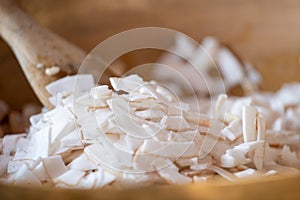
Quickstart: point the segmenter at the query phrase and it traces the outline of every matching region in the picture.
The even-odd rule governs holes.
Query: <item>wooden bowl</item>
[[[199,41],[206,36],[215,36],[224,43],[228,44],[240,55],[242,59],[251,63],[262,73],[263,78],[262,89],[274,91],[280,87],[284,82],[300,81],[300,68],[299,64],[300,46],[300,30],[299,26],[300,10],[300,2],[296,0],[279,1],[275,0],[271,2],[266,0],[256,1],[222,0],[180,0],[176,1],[168,0],[125,0],[121,1],[103,0],[66,0],[62,1],[40,0],[19,0],[20,4],[38,21],[87,51],[91,50],[100,42],[108,37],[128,29],[147,26],[156,26],[170,28],[184,33]],[[279,177],[248,180],[235,183],[219,182],[181,186],[159,187],[127,190],[118,192],[109,190],[95,190],[89,191],[8,186],[0,185],[0,199],[117,199],[121,198],[128,199],[228,199],[250,199],[261,198],[265,199],[300,198],[300,176],[292,177]],[[26,102],[38,102],[23,75],[12,53],[4,42],[0,40],[0,98],[9,103],[12,108],[18,109]],[[146,54],[137,58],[129,55],[128,64],[133,65],[146,59]]]
[[[69,200],[82,199],[89,200],[100,199],[111,200],[124,199],[139,200],[137,199],[150,200],[154,199],[159,200],[171,199],[169,200],[198,199],[196,200],[205,199],[239,200],[254,199],[300,199],[300,192],[299,188],[300,184],[300,176],[276,176],[278,177],[273,177],[241,180],[236,182],[229,182],[222,180],[212,182],[187,185],[183,186],[162,186],[139,188],[135,188],[123,190],[104,189],[92,190],[77,190],[41,187],[42,188],[16,186],[0,185],[0,198],[7,200],[54,200]]]

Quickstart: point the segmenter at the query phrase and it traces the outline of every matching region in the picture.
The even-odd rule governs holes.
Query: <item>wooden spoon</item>
[[[31,86],[43,105],[50,109],[54,107],[48,100],[50,94],[45,90],[45,86],[51,82],[67,75],[75,74],[86,55],[84,51],[46,28],[41,26],[23,11],[11,0],[0,0],[0,36],[6,41],[13,51],[19,62]]]

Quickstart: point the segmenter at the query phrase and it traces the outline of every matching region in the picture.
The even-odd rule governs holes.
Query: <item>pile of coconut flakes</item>
[[[231,181],[240,178],[252,176],[267,176],[277,174],[298,173],[300,150],[300,84],[291,84],[283,86],[277,93],[256,93],[251,96],[240,98],[229,98],[225,95],[221,95],[212,102],[213,107],[200,114],[183,102],[179,102],[174,94],[153,81],[146,82],[136,75],[120,78],[110,78],[113,91],[105,85],[95,86],[92,75],[77,75],[63,78],[48,85],[47,90],[53,95],[52,102],[56,105],[55,109],[35,115],[30,118],[31,126],[29,133],[25,134],[6,135],[0,141],[0,170],[1,182],[12,184],[51,185],[58,187],[79,188],[125,187],[134,185],[165,184],[185,184],[195,182],[202,182],[220,176]],[[213,122],[209,119],[212,108],[216,113],[217,119]],[[221,130],[217,133],[209,131],[214,130],[212,126],[219,126]],[[213,146],[201,145],[208,140],[212,142]],[[75,82],[77,86],[77,95],[72,93]]]
[[[110,78],[112,89],[105,85],[95,85],[92,75],[68,76],[52,83],[45,88],[52,95],[50,99],[55,108],[49,111],[45,109],[39,114],[30,117],[31,126],[28,133],[5,135],[0,141],[0,182],[10,184],[33,185],[37,186],[46,185],[58,187],[87,189],[109,187],[120,188],[158,184],[184,184],[202,182],[219,177],[232,181],[241,178],[299,173],[300,159],[300,83],[285,84],[277,93],[254,92],[260,76],[249,64],[241,64],[231,51],[213,38],[209,37],[204,39],[201,46],[195,46],[183,37],[177,37],[172,50],[183,54],[199,65],[201,74],[205,75],[205,82],[198,80],[193,71],[189,71],[186,63],[170,54],[163,55],[161,63],[172,66],[191,81],[198,93],[203,94],[203,98],[190,101],[193,105],[182,102],[172,91],[183,94],[187,88],[179,88],[178,79],[174,85],[174,75],[159,68],[154,71],[154,76],[166,80],[173,81],[174,88],[169,89],[154,81],[147,82],[135,74],[122,78]],[[250,95],[243,97],[228,97],[224,94],[207,99],[206,83],[217,89],[218,81],[207,74],[209,70],[216,64],[219,68],[227,91],[239,84]],[[214,90],[215,94],[220,94],[219,90]]]

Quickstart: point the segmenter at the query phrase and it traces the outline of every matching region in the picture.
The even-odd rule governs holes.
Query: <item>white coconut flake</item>
[[[94,98],[95,99],[107,98],[111,96],[112,95],[112,91],[109,89],[107,85],[100,85],[102,86],[97,86],[93,88],[91,88],[90,92],[90,96]]]
[[[240,119],[236,119],[238,120],[233,120],[231,123],[222,130],[222,135],[224,136],[231,141],[233,141],[240,137],[241,135],[242,137],[242,123]]]
[[[227,87],[232,87],[238,84],[243,81],[244,77],[243,67],[238,60],[229,49],[228,49],[224,47],[222,49],[221,47],[218,53],[218,59],[220,70],[221,70],[223,75],[226,82]]]
[[[192,165],[190,165],[190,168],[193,170],[198,171],[199,169],[199,171],[207,169],[213,164],[213,160],[211,156],[208,156],[202,159],[199,159],[197,163]]]
[[[255,141],[257,137],[256,126],[256,121],[257,109],[254,107],[245,106],[244,108],[243,106],[243,115],[242,113],[243,119],[243,130],[244,142],[246,142]]]
[[[192,157],[197,156],[199,152],[199,148],[195,143],[191,142],[164,142],[153,140],[146,140],[142,146],[141,147],[141,151],[146,153],[150,153],[159,156],[169,158],[188,157]]]
[[[265,143],[262,143],[258,145],[257,146],[254,153],[253,160],[255,166],[257,170],[262,170],[263,168],[264,161],[265,151]]]
[[[53,156],[45,158],[42,160],[43,164],[48,176],[52,179],[53,179],[67,172],[68,171],[67,168],[64,163],[61,156]]]
[[[123,167],[128,167],[132,166],[132,156],[129,152],[123,151],[117,148],[112,148],[113,144],[110,143],[106,141],[107,142],[101,143],[95,143],[85,148],[84,150],[89,159],[91,159],[94,163],[98,165],[101,164],[105,166],[114,168]]]
[[[189,125],[183,116],[164,116],[161,120],[161,122],[159,122],[163,125],[166,125],[166,127],[168,130],[183,131],[188,130],[190,126]]]
[[[256,175],[257,175],[259,174],[255,171],[257,170],[251,169],[247,169],[239,172],[237,172],[233,174],[239,178],[243,178],[250,177]]]
[[[278,99],[282,102],[284,106],[299,105],[300,101],[300,84],[298,83],[291,83],[283,86],[282,87],[277,93],[276,95]]]
[[[268,176],[275,175],[278,173],[274,170],[271,170],[267,171],[267,172],[262,175],[264,176]]]
[[[40,180],[35,176],[27,166],[28,165],[24,164],[22,166],[14,176],[15,184],[22,185],[31,185],[40,186],[41,184]]]
[[[76,170],[85,171],[96,170],[97,168],[97,166],[89,160],[88,159],[86,155],[84,154],[82,154],[82,155],[73,160],[68,166],[71,170]]]
[[[155,171],[155,167],[152,164],[155,160],[160,159],[162,159],[161,158],[155,155],[148,153],[144,153],[139,150],[138,150],[136,154],[134,155],[133,160],[133,169],[137,172],[143,172],[143,173],[147,172],[151,172]]]
[[[2,151],[4,155],[8,155],[8,156],[15,153],[16,151],[16,146],[17,142],[20,138],[25,136],[25,134],[15,134],[13,135],[5,135],[2,142],[3,144]]]
[[[162,110],[153,108],[151,109],[149,109],[140,111],[136,111],[135,114],[140,117],[147,120],[151,120],[157,122],[161,120],[165,115],[165,114]]]
[[[78,183],[81,179],[84,176],[85,172],[78,170],[68,170],[68,171],[57,177],[53,180],[56,184],[58,183],[62,183],[70,186],[74,186],[78,184]]]
[[[156,160],[152,163],[158,172],[160,176],[168,182],[174,184],[179,184],[179,185],[183,184],[187,184],[192,182],[192,179],[183,175],[178,172],[178,168],[169,160],[163,159],[158,159],[160,160]]]
[[[32,171],[35,175],[40,181],[47,181],[45,180],[49,179],[48,175],[46,171],[42,162],[40,162]]]
[[[209,177],[210,176],[193,176],[193,182],[196,183],[202,183],[207,181]]]
[[[80,138],[79,131],[77,130],[75,130],[73,131],[67,135],[61,138],[60,141],[60,146],[63,147],[68,147],[66,148],[70,147],[71,149],[74,148],[74,149],[77,148],[83,148],[83,144]]]
[[[17,172],[21,168],[23,164],[25,164],[29,167],[31,168],[32,167],[35,165],[35,161],[31,160],[11,160],[8,162],[7,169],[7,174],[13,174]]]
[[[78,188],[85,189],[92,189],[94,186],[96,182],[96,178],[95,173],[92,172],[82,178],[81,179],[77,185],[76,187]]]
[[[92,88],[94,85],[94,80],[92,75],[83,75],[85,74],[81,75],[67,76],[63,78],[52,82],[45,87],[46,89],[51,95],[55,95],[60,92],[66,91],[68,92],[72,92],[75,88],[76,86],[76,91],[79,92]]]
[[[300,161],[297,156],[295,152],[291,151],[289,146],[285,145],[284,145],[279,155],[278,156],[278,163],[282,165],[287,166],[296,167],[300,165]]]
[[[265,121],[262,115],[258,115],[257,118],[256,125],[257,123],[257,140],[259,141],[263,140],[261,141],[264,141],[266,137],[266,126]]]
[[[59,73],[60,72],[60,68],[57,66],[53,66],[49,68],[48,67],[45,71],[45,74],[49,76],[53,76]]]
[[[95,188],[101,188],[109,184],[115,180],[115,176],[111,174],[104,171],[104,170],[100,168],[99,167],[97,172],[95,172],[96,177]]]
[[[243,143],[241,144],[236,146],[232,149],[226,150],[226,154],[220,157],[220,164],[222,167],[229,168],[234,167],[245,164],[251,162],[251,159],[246,157],[246,154],[250,152],[250,151],[254,149],[259,145],[263,143],[264,142],[260,142],[254,141],[255,142]]]
[[[6,173],[9,161],[12,160],[12,156],[2,155],[0,155],[0,176],[1,176]]]
[[[33,156],[34,159],[43,158],[45,158],[49,156],[50,146],[50,129],[49,127],[45,127],[45,128],[38,131],[32,136],[32,139],[29,147],[29,151]]]
[[[131,75],[124,78],[110,78],[110,82],[115,91],[116,91],[135,92],[139,90],[141,87],[143,83],[143,81],[139,76],[135,75]]]
[[[234,181],[235,180],[235,176],[231,173],[226,170],[215,165],[213,165],[209,167],[209,169],[215,172],[226,179],[230,181]]]

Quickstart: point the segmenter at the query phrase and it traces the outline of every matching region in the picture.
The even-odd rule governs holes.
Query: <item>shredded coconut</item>
[[[198,112],[192,105],[182,102],[171,92],[154,81],[147,82],[136,74],[121,78],[110,77],[111,87],[104,85],[95,85],[92,75],[78,75],[66,77],[51,83],[46,88],[52,96],[51,101],[55,106],[54,110],[46,111],[30,117],[31,126],[28,133],[5,135],[0,141],[0,181],[11,184],[50,185],[57,187],[90,189],[108,186],[122,187],[141,184],[184,184],[202,182],[212,179],[216,176],[220,176],[230,181],[245,177],[262,176],[270,176],[279,174],[298,174],[300,163],[300,128],[299,124],[300,108],[300,83],[286,84],[275,94],[259,92],[241,98],[233,97],[222,94],[212,99],[210,103],[201,104]],[[226,87],[230,88],[242,82],[247,75],[241,69],[241,64],[227,48],[223,47],[213,38],[207,38],[202,43],[219,63],[224,74]],[[203,65],[203,68],[209,68],[211,60],[204,54],[202,48],[193,46],[181,38],[177,41],[179,46],[175,47]],[[59,72],[59,67],[46,68],[47,75],[53,75]],[[0,118],[8,113],[6,106],[0,101]],[[195,52],[200,52],[201,56],[197,57]],[[237,73],[235,77],[231,77],[233,73]],[[232,65],[231,70],[226,67]]]

